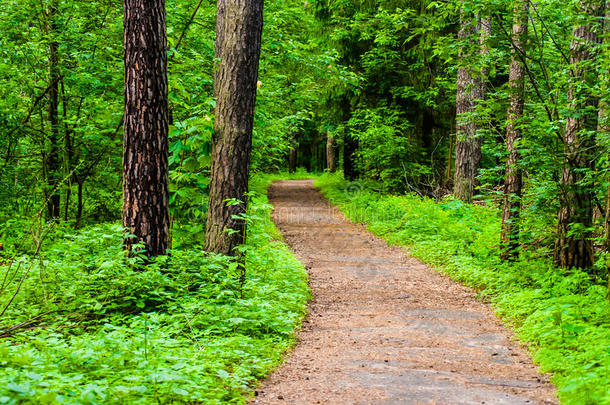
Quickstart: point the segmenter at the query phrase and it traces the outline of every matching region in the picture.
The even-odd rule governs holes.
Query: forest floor
[[[298,337],[298,343],[279,368],[262,384],[251,403],[256,404],[506,404],[557,404],[555,389],[548,381],[548,376],[540,375],[523,347],[518,343],[486,304],[478,300],[474,291],[455,282],[410,257],[401,248],[393,247],[366,231],[363,226],[352,224],[317,191],[310,180],[278,181],[270,187],[269,196],[274,208],[274,220],[299,259],[307,266],[313,296],[308,317]]]

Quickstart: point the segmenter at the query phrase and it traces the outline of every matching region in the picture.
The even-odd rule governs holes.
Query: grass
[[[293,256],[270,219],[271,207],[267,204],[266,189],[274,176],[256,178],[251,187],[259,193],[252,197],[248,218],[250,224],[248,244],[246,248],[246,279],[242,285],[240,268],[225,257],[205,254],[199,246],[174,250],[171,256],[158,259],[143,271],[135,271],[127,264],[121,247],[122,239],[120,225],[104,224],[71,234],[62,234],[43,246],[40,256],[22,254],[10,265],[8,260],[0,262],[0,282],[6,274],[7,280],[0,291],[0,313],[17,289],[21,278],[23,282],[11,305],[0,319],[0,334],[26,321],[26,325],[0,340],[0,404],[104,404],[108,403],[141,404],[162,403],[243,404],[258,380],[279,364],[283,352],[294,343],[294,334],[305,314],[309,292],[306,273],[301,263]]]
[[[499,212],[489,208],[465,204],[452,198],[438,201],[413,195],[388,195],[373,191],[360,183],[347,183],[337,175],[325,175],[316,180],[316,186],[353,221],[365,223],[370,231],[392,244],[408,248],[412,255],[448,274],[451,278],[476,289],[485,299],[490,300],[498,314],[516,331],[520,339],[529,346],[542,372],[553,373],[552,381],[557,385],[561,402],[567,404],[610,404],[610,308],[607,298],[606,280],[579,270],[562,270],[554,267],[547,256],[538,252],[522,251],[522,259],[515,263],[502,263],[499,259],[498,245],[500,228]]]

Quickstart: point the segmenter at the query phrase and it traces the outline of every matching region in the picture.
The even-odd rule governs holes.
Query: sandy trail
[[[285,363],[262,384],[251,404],[557,404],[554,387],[541,375],[520,346],[511,340],[511,336],[486,305],[477,300],[473,291],[439,274],[364,230],[362,226],[352,224],[316,191],[311,181],[279,181],[270,187],[270,199],[275,208],[274,220],[297,256],[308,268],[314,299],[295,348],[286,358]]]

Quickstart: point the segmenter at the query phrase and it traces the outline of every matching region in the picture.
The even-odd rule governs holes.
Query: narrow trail
[[[285,361],[261,386],[251,404],[557,404],[554,388],[545,376],[540,375],[522,348],[511,340],[511,336],[486,305],[476,300],[474,292],[428,268],[396,247],[388,247],[385,242],[365,231],[362,226],[352,224],[320,195],[310,180],[277,182],[270,187],[270,199],[275,208],[274,220],[299,259],[308,267],[314,299],[310,306],[310,313],[298,337],[298,344]]]

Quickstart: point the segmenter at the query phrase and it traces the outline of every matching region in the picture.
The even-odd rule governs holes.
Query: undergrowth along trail
[[[542,372],[554,373],[553,382],[558,386],[560,399],[565,404],[610,404],[610,306],[606,298],[606,280],[592,278],[588,273],[578,270],[562,270],[553,266],[549,257],[533,252],[522,252],[522,259],[514,263],[500,263],[498,245],[500,226],[499,213],[493,209],[464,203],[454,199],[438,201],[413,195],[385,195],[360,184],[350,184],[337,175],[324,175],[315,182],[316,186],[354,222],[366,224],[367,229],[392,244],[407,247],[412,255],[448,274],[454,279],[477,289],[484,298],[490,300],[499,315],[516,330],[521,340],[529,345]]]
[[[271,178],[257,178],[252,185],[256,192],[252,197],[248,220],[250,224],[248,244],[245,248],[246,270],[245,283],[241,282],[241,268],[224,257],[206,254],[196,242],[173,251],[170,257],[161,257],[141,271],[135,271],[125,264],[120,225],[108,224],[92,227],[76,233],[57,236],[43,247],[41,259],[25,254],[15,260],[23,269],[32,263],[32,268],[11,305],[0,320],[0,332],[41,315],[30,329],[19,329],[0,341],[0,404],[14,404],[28,402],[73,404],[134,403],[195,403],[216,404],[243,403],[255,383],[279,363],[282,354],[293,342],[294,330],[300,326],[309,296],[306,272],[301,264],[281,241],[281,237],[270,218],[271,206],[267,204],[266,190]],[[23,273],[20,269],[0,293],[0,304],[5,304],[13,294]],[[0,265],[0,275],[16,270],[6,262]]]

